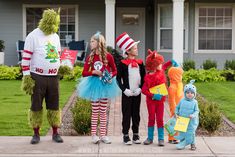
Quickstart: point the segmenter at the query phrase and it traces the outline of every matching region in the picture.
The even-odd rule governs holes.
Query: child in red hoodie
[[[147,96],[146,97],[146,101],[148,110],[149,117],[148,115],[148,138],[144,141],[144,145],[148,145],[153,143],[154,129],[155,121],[157,121],[158,135],[158,145],[160,146],[164,146],[164,129],[163,124],[164,106],[165,96],[164,96],[160,94],[152,94],[149,89],[152,87],[162,84],[166,84],[167,80],[165,75],[165,71],[168,67],[172,65],[176,66],[178,64],[173,60],[169,61],[163,64],[164,60],[163,56],[159,54],[155,51],[148,50],[149,55],[147,56],[146,61],[146,67],[147,73],[144,79],[144,84],[142,88],[142,93]]]

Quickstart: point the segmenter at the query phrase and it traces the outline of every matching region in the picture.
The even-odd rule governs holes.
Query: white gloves
[[[141,88],[137,88],[133,93],[133,96],[138,96],[141,92]]]
[[[138,96],[141,92],[141,88],[137,88],[134,92],[129,89],[125,89],[124,93],[127,97],[134,96]]]
[[[128,97],[133,96],[133,92],[129,89],[125,89],[124,94]]]

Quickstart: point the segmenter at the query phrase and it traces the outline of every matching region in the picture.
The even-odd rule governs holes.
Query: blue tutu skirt
[[[79,97],[90,100],[95,101],[100,99],[103,98],[113,99],[114,98],[121,94],[121,91],[117,84],[115,76],[112,80],[112,83],[103,83],[98,76],[90,76],[88,77],[84,77],[82,78],[77,86],[77,93]]]

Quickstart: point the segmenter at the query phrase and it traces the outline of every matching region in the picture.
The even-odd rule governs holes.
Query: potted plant
[[[3,52],[5,48],[4,43],[4,41],[2,40],[0,40],[0,65],[3,64],[4,64],[4,52]]]

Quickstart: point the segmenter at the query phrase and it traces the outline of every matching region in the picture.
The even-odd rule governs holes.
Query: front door
[[[117,8],[116,17],[116,37],[124,32],[127,32],[131,38],[135,41],[140,41],[140,43],[138,45],[139,58],[145,60],[145,9],[143,8]],[[117,48],[121,53],[121,51],[117,46]]]

